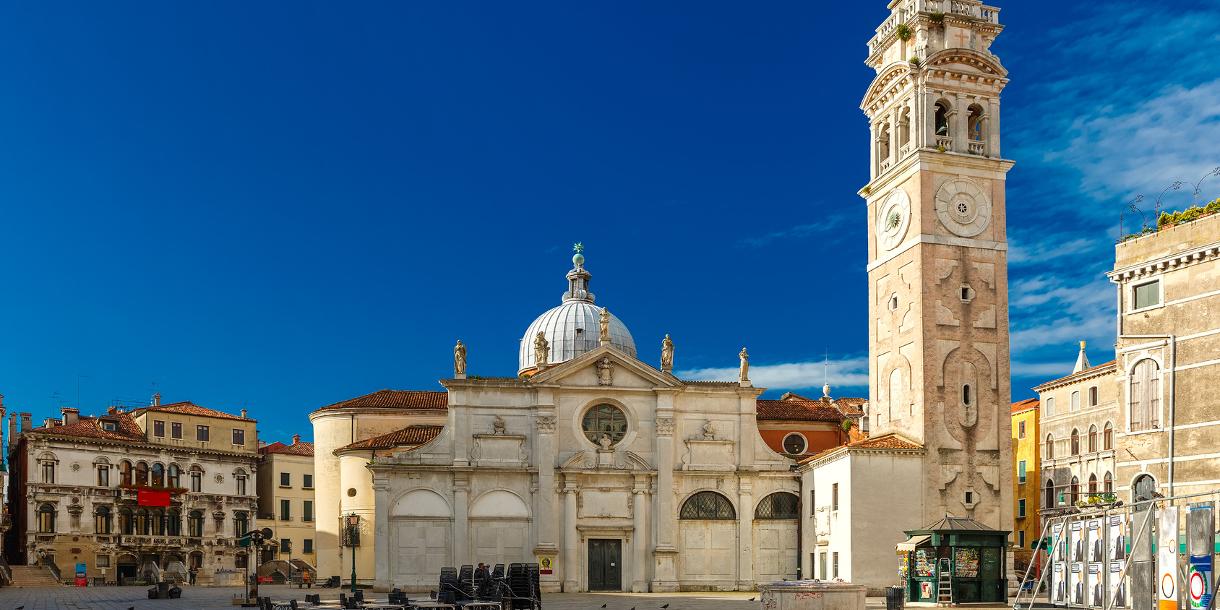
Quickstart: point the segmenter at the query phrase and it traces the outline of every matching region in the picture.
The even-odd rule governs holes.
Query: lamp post
[[[360,547],[360,515],[356,515],[355,512],[345,517],[346,521],[346,532],[348,532],[348,546],[351,550],[351,594],[356,595],[356,547]]]

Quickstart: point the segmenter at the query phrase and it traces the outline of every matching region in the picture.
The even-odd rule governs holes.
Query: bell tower
[[[870,397],[872,436],[895,432],[926,446],[921,521],[928,524],[948,514],[971,517],[997,529],[1011,529],[1011,483],[1009,339],[1005,218],[1005,179],[1013,163],[1000,157],[1000,94],[1007,82],[1006,71],[989,47],[1002,30],[998,9],[974,0],[891,0],[889,16],[869,42],[867,64],[877,72],[862,102],[871,132],[870,183],[859,192],[867,201],[869,235]]]

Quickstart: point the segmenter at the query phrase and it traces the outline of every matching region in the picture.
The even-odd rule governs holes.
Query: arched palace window
[[[799,518],[799,497],[795,494],[784,492],[778,492],[766,496],[759,504],[755,512],[755,520],[795,520]]]
[[[692,495],[683,505],[680,512],[680,519],[687,520],[736,520],[735,511],[730,501],[721,494],[710,491],[703,491]]]
[[[582,420],[582,429],[587,438],[595,444],[599,444],[603,436],[608,437],[612,445],[616,444],[622,440],[627,430],[627,422],[626,417],[622,410],[615,406],[607,404],[602,404],[589,409]]]

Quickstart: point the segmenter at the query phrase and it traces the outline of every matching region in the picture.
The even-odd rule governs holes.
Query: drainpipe
[[[1168,451],[1168,497],[1174,497],[1175,454],[1176,396],[1176,335],[1171,334],[1163,335],[1124,335],[1120,334],[1118,339],[1158,339],[1167,341],[1169,349],[1169,363],[1167,367],[1169,375],[1168,391],[1169,395]]]

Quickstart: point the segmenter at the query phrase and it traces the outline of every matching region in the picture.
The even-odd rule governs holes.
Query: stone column
[[[469,559],[469,536],[468,503],[469,481],[467,472],[456,472],[454,476],[453,486],[454,492],[453,504],[454,510],[453,539],[453,556],[454,564],[458,566],[470,563]]]
[[[742,478],[739,482],[738,513],[738,549],[739,553],[738,566],[737,586],[738,590],[750,590],[754,588],[752,548],[752,524],[753,518],[752,481]]]
[[[574,481],[565,481],[563,490],[564,496],[564,526],[565,530],[564,545],[564,551],[562,556],[563,592],[576,592],[579,588],[579,581],[578,576],[581,564],[579,557],[579,533],[577,527],[577,488]]]
[[[655,539],[653,551],[654,565],[651,588],[653,592],[676,591],[678,587],[676,563],[677,559],[676,534],[677,516],[674,504],[675,493],[674,470],[674,441],[673,436],[676,425],[673,409],[673,393],[658,393],[657,400],[655,462],[657,472],[655,494],[652,502]]]
[[[451,388],[449,394],[451,400],[448,410],[448,421],[454,433],[454,445],[453,464],[459,466],[469,465],[469,457],[471,434],[468,412],[464,404],[465,390]]]
[[[954,105],[954,114],[951,129],[954,144],[953,149],[955,151],[965,153],[969,151],[969,137],[968,120],[969,116],[968,105],[968,101],[964,93],[957,93]]]
[[[648,545],[649,536],[646,527],[647,497],[646,498],[648,480],[644,478],[641,480],[637,478],[633,499],[632,571],[633,575],[631,589],[635,593],[643,593],[648,591],[646,550]]]
[[[390,536],[388,520],[388,515],[392,507],[389,505],[390,497],[388,480],[384,477],[374,473],[373,485],[375,501],[373,540],[368,541],[374,546],[375,566],[374,588],[378,591],[389,591],[393,585],[391,581],[389,544]]]
[[[880,160],[878,154],[878,131],[876,123],[870,123],[870,166],[872,169],[872,178],[876,178],[880,173]]]
[[[988,145],[989,155],[994,158],[1001,158],[1001,142],[1000,119],[1000,102],[998,98],[989,100],[988,123]]]
[[[535,554],[540,558],[549,558],[554,567],[552,573],[540,575],[540,586],[546,591],[557,591],[560,586],[560,571],[558,559],[560,544],[560,529],[557,512],[557,501],[555,471],[557,458],[554,433],[556,419],[552,408],[540,409],[535,418],[534,456],[533,460],[537,470],[537,488],[535,492]]]
[[[890,152],[891,158],[891,167],[895,166],[902,158],[900,150],[900,135],[901,129],[900,125],[901,115],[901,105],[897,105],[890,111],[891,135],[891,148]]]
[[[937,96],[934,92],[928,91],[924,94],[924,107],[919,115],[923,128],[921,131],[921,136],[924,140],[921,144],[925,147],[934,148],[936,145],[936,106]]]

